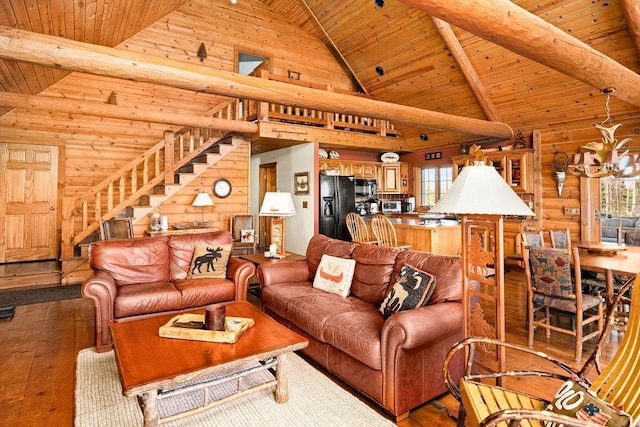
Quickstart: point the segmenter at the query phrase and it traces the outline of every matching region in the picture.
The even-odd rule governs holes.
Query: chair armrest
[[[113,322],[114,318],[114,307],[117,291],[114,278],[110,273],[102,270],[94,270],[93,275],[83,282],[81,292],[83,297],[94,300],[95,314],[96,347],[99,352],[107,351],[111,349],[111,341],[109,329],[109,324]]]
[[[458,384],[453,380],[449,370],[449,364],[457,352],[464,349],[466,350],[465,354],[469,354],[469,360],[465,367],[464,378],[471,381],[478,381],[491,378],[492,379],[503,377],[519,377],[534,376],[559,379],[565,381],[571,378],[577,379],[589,385],[590,381],[586,377],[582,377],[579,371],[562,361],[539,351],[520,345],[485,337],[470,337],[459,342],[450,349],[443,366],[443,371],[446,383],[452,395],[459,401],[461,401],[460,393]],[[474,354],[476,350],[476,346],[502,347],[527,354],[546,361],[554,365],[567,373],[566,375],[558,373],[545,371],[515,371],[493,372],[485,374],[471,374],[476,371],[473,368]],[[516,355],[510,353],[510,357],[517,357],[517,352]],[[536,366],[532,362],[531,366]]]
[[[234,257],[230,257],[227,266],[227,278],[235,283],[235,301],[247,301],[248,282],[250,278],[254,276],[255,272],[255,267],[253,263]]]
[[[449,302],[430,305],[411,310],[401,311],[389,317],[384,324],[382,332],[382,339],[383,353],[387,351],[384,347],[411,349],[433,342],[443,336],[451,336],[457,334],[462,334],[463,320],[463,312],[462,305],[457,302]]]
[[[309,269],[306,261],[298,261],[294,262],[286,262],[262,264],[257,268],[257,273],[261,288],[275,284],[294,282],[304,282],[309,280]]]

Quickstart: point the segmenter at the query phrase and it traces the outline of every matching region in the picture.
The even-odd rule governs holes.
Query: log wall
[[[599,202],[595,200],[588,200],[587,195],[581,196],[580,189],[580,178],[567,173],[562,195],[558,196],[557,186],[553,166],[553,157],[556,152],[563,152],[568,154],[571,161],[573,154],[581,152],[581,146],[593,141],[601,141],[601,134],[595,127],[591,126],[568,131],[541,133],[541,155],[542,225],[544,229],[569,229],[574,242],[580,240],[580,215],[565,214],[565,208],[581,208],[581,201],[587,206]],[[640,149],[640,136],[633,131],[637,129],[638,117],[632,117],[619,121],[614,119],[614,123],[622,123],[622,127],[617,130],[616,137],[618,142],[627,137],[633,138],[625,146],[636,152]],[[582,196],[586,200],[581,200]]]

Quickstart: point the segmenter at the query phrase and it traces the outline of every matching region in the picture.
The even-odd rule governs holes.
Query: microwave
[[[357,198],[373,199],[377,198],[377,181],[374,179],[355,179],[355,194]]]
[[[381,206],[382,204],[382,213],[401,213],[402,211],[402,201],[382,201]]]

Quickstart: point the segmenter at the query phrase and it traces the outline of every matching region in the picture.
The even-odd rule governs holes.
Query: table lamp
[[[536,216],[533,212],[504,180],[494,167],[485,164],[482,152],[476,158],[474,165],[464,167],[447,192],[429,212],[452,213],[462,216],[463,297],[464,315],[464,337],[485,336],[501,340],[505,339],[503,221],[503,215]],[[497,361],[497,369],[503,371],[505,366],[505,353],[503,347],[495,351],[488,348],[479,348],[480,351]],[[484,317],[482,306],[494,309],[492,316],[494,325],[490,325]],[[468,280],[476,280],[479,284],[478,289],[470,289]],[[476,363],[488,370],[492,369],[488,366],[484,366],[482,360]]]
[[[204,207],[208,206],[212,206],[215,204],[209,194],[205,192],[200,192],[196,197],[192,203],[192,206],[201,208],[202,212],[201,222],[199,224],[195,221],[197,228],[205,228],[207,224],[204,221]]]
[[[264,197],[259,214],[261,216],[274,217],[271,221],[270,238],[271,244],[276,244],[276,253],[286,257],[285,232],[285,223],[284,218],[296,215],[296,211],[292,199],[291,194],[287,192],[267,192]]]

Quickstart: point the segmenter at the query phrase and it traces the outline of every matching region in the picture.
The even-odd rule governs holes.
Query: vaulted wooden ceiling
[[[503,122],[527,135],[534,129],[549,130],[569,129],[604,120],[604,99],[600,89],[520,55],[458,27],[451,26],[448,43],[440,25],[440,32],[430,15],[399,0],[386,0],[381,8],[372,0],[239,0],[235,6],[227,0],[155,0],[151,8],[146,0],[100,0],[40,2],[33,0],[6,0],[0,3],[0,25],[106,46],[163,56],[197,64],[193,49],[207,34],[207,27],[223,33],[225,22],[240,21],[249,23],[243,32],[282,31],[269,26],[281,19],[300,29],[299,45],[289,46],[305,55],[306,36],[319,39],[331,52],[343,74],[334,76],[339,85],[360,89],[378,100],[466,117]],[[159,107],[168,113],[190,111],[201,115],[213,109],[224,98],[146,83],[136,83],[103,77],[91,77],[75,73],[67,78],[67,71],[0,59],[0,87],[1,91],[105,101],[112,91],[118,93],[118,102]],[[638,40],[640,13],[636,0],[518,0],[513,3],[579,40],[621,65],[637,73],[640,69],[639,53],[634,45]],[[167,125],[108,119],[90,120],[71,114],[17,110],[0,107],[0,136],[9,141],[26,141],[36,136],[59,140],[100,138],[118,143],[153,143]],[[477,141],[477,136],[403,125],[397,125],[413,150]],[[614,120],[630,123],[640,134],[640,107],[614,97],[610,103]],[[215,65],[222,70],[233,71],[233,48],[214,41],[219,50],[209,50],[209,55],[224,58]],[[155,41],[152,36],[161,26],[176,34],[169,47],[165,39]],[[514,29],[514,36],[528,44],[528,32]],[[427,142],[420,138],[422,132],[428,135]],[[251,21],[258,14],[261,22]],[[147,36],[136,38],[143,30]]]

